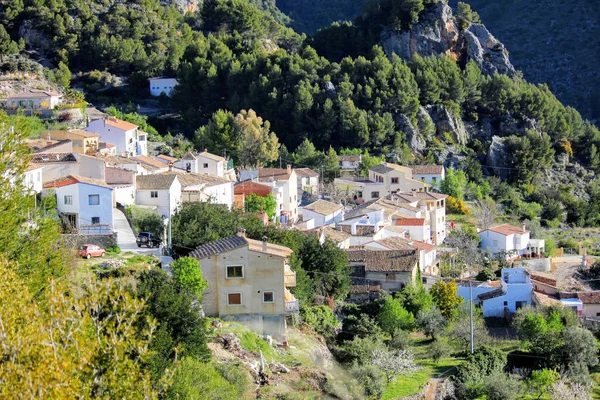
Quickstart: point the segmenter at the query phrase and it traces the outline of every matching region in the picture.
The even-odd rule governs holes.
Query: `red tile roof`
[[[122,130],[127,131],[137,128],[138,128],[138,126],[132,123],[125,121],[121,120],[111,116],[106,119],[106,124],[118,128]]]
[[[444,166],[440,165],[414,165],[409,167],[412,169],[413,174],[421,175],[428,174],[442,174]]]
[[[45,188],[51,188],[62,187],[70,185],[79,183],[83,183],[98,186],[107,188],[111,188],[106,182],[102,180],[73,175],[67,175],[69,176],[62,177],[52,181],[47,182],[42,186]]]
[[[416,248],[423,250],[426,252],[430,252],[435,250],[438,248],[434,245],[430,244],[419,241],[412,241],[411,245]]]
[[[507,236],[514,234],[521,234],[528,233],[529,231],[525,229],[524,231],[523,228],[508,224],[503,224],[492,227],[491,227],[487,230]]]
[[[247,196],[251,194],[256,194],[257,196],[264,197],[271,193],[272,186],[252,181],[247,181],[235,185],[234,190],[234,194],[237,195],[243,194]]]
[[[425,219],[423,218],[404,218],[396,220],[395,226],[424,226],[425,224]]]

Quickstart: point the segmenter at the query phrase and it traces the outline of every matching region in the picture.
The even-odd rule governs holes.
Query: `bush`
[[[242,366],[236,365],[228,363],[221,363],[214,365],[219,372],[223,378],[224,378],[236,388],[239,394],[243,394],[249,389],[251,381],[250,376]]]
[[[119,246],[115,244],[115,245],[108,246],[105,250],[107,255],[116,255],[121,253],[121,250]]]
[[[452,347],[449,342],[447,338],[437,338],[431,345],[429,351],[429,355],[433,360],[433,361],[437,363],[441,360],[450,356],[452,352]]]
[[[387,384],[385,374],[378,368],[369,364],[361,366],[355,363],[352,368],[351,372],[361,384],[364,388],[365,394],[368,398],[380,398],[385,389]]]
[[[138,232],[149,232],[162,239],[165,225],[161,216],[152,210],[130,205],[127,209],[127,213],[130,217],[135,227]]]
[[[446,318],[442,315],[440,311],[436,306],[432,306],[429,310],[423,310],[419,311],[416,321],[418,327],[423,331],[425,335],[435,339],[437,335],[443,331],[446,325]]]
[[[181,257],[172,263],[171,266],[173,270],[173,278],[181,287],[189,290],[201,299],[203,291],[207,289],[209,284],[207,280],[203,278],[200,262],[196,259],[191,257]]]
[[[468,215],[470,212],[463,200],[457,199],[453,197],[449,196],[446,200],[447,213],[450,214]]]
[[[227,400],[231,399],[235,400],[239,399],[239,394],[235,386],[223,378],[215,368],[214,366],[208,363],[203,363],[195,359],[187,357],[183,359],[173,378],[173,382],[166,394],[166,399],[196,399],[201,398]]]
[[[489,268],[485,268],[476,276],[476,280],[481,281],[496,280],[496,274]]]
[[[388,347],[395,350],[407,350],[412,345],[412,341],[410,337],[410,332],[399,329],[396,329],[391,340],[388,343]]]
[[[319,306],[309,307],[304,307],[299,311],[305,323],[313,328],[319,334],[330,337],[334,334],[334,330],[338,327],[339,323],[338,319],[333,313],[329,307],[323,305]]]
[[[72,120],[72,115],[67,111],[63,112],[58,115],[58,122],[63,123],[64,123],[68,122]]]
[[[357,337],[352,340],[343,342],[341,346],[337,347],[335,351],[337,359],[344,363],[348,363],[350,364],[355,362],[361,365],[367,364],[370,362],[373,351],[386,348],[380,340],[368,337],[364,338]]]
[[[384,301],[384,303],[378,315],[378,321],[381,328],[390,335],[393,335],[396,329],[406,330],[410,330],[414,329],[414,318],[412,314],[402,307],[400,301],[388,296]]]

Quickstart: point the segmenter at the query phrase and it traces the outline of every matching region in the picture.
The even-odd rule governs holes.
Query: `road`
[[[114,229],[117,233],[117,243],[121,249],[122,252],[130,252],[139,254],[161,256],[161,248],[144,248],[146,247],[138,248],[136,241],[136,237],[129,224],[124,213],[120,209],[113,208],[113,217]]]

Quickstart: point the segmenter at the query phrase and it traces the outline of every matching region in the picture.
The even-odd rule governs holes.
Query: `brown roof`
[[[167,168],[166,164],[163,163],[148,156],[141,155],[137,155],[139,156],[131,157],[131,159],[139,162],[143,164],[144,164],[145,167],[148,166],[152,168],[158,169]]]
[[[259,196],[264,197],[271,193],[272,186],[265,184],[248,180],[235,185],[234,190],[234,194],[244,194],[246,195],[255,194]]]
[[[588,292],[581,292],[577,293],[577,297],[585,304],[600,304],[600,291],[596,291],[590,292],[592,291]]]
[[[417,268],[418,256],[417,251],[413,250],[391,250],[389,251],[365,251],[365,271],[376,272],[412,272],[416,266]]]
[[[412,250],[413,248],[411,241],[400,237],[387,237],[387,238],[376,240],[375,243],[382,245],[390,250]]]
[[[102,180],[89,178],[75,175],[67,175],[69,176],[62,177],[55,180],[44,183],[43,188],[53,188],[66,186],[74,184],[81,183],[108,188],[112,188]]]
[[[162,154],[159,155],[155,157],[158,159],[161,159],[166,161],[173,162],[177,161],[177,158]]]
[[[95,137],[99,137],[102,135],[95,133],[86,131],[79,129],[74,129],[67,129],[66,131],[56,130],[42,132],[42,137],[46,136],[48,134],[53,135],[57,133],[64,133],[73,134],[84,138]]]
[[[227,160],[223,157],[210,153],[209,152],[205,150],[205,151],[198,154],[199,157],[203,157],[216,161],[225,161]]]
[[[535,303],[545,306],[551,306],[559,304],[561,304],[560,300],[552,296],[534,291],[532,294],[533,299]]]
[[[198,248],[190,253],[190,256],[201,259],[233,250],[247,245],[250,251],[265,253],[281,257],[289,257],[293,251],[287,247],[276,245],[268,242],[266,251],[263,250],[263,242],[236,235],[228,237],[199,246]]]
[[[477,296],[479,300],[483,301],[502,296],[505,294],[504,289],[501,287],[491,291],[483,293]]]
[[[356,161],[360,162],[361,160],[361,155],[340,155],[342,156],[338,156],[339,161],[358,162]]]
[[[351,237],[351,235],[345,232],[329,227],[324,227],[323,231],[326,237],[329,238],[335,242],[339,243],[344,241]]]
[[[298,176],[303,177],[318,177],[319,175],[318,173],[309,168],[297,168],[295,170]]]
[[[518,227],[513,225],[507,224],[503,224],[492,227],[491,227],[487,230],[507,236],[514,234],[522,234],[530,232],[527,230],[524,231],[522,227]]]
[[[421,226],[425,225],[425,219],[423,218],[404,218],[396,220],[395,226]]]
[[[32,154],[31,161],[38,164],[52,163],[59,162],[77,162],[77,160],[73,153],[44,153],[40,154]]]
[[[356,285],[352,285],[350,288],[350,293],[353,294],[366,294],[374,292],[377,292],[381,290],[381,286],[379,284],[375,285],[371,284],[358,284]]]
[[[101,159],[108,163],[118,165],[123,165],[134,164],[134,165],[138,163],[136,160],[116,155],[99,155],[101,156],[97,156],[97,158]],[[163,166],[164,168],[164,164],[160,164]]]
[[[415,165],[410,167],[412,170],[413,174],[421,175],[430,174],[442,174],[444,166],[440,165]]]
[[[118,128],[122,130],[127,131],[137,128],[138,128],[138,126],[132,123],[122,120],[119,119],[115,117],[109,116],[106,120],[106,124]]]
[[[178,176],[174,174],[151,174],[149,175],[136,175],[136,186],[137,190],[168,190],[172,185],[174,181]]]
[[[447,195],[429,191],[427,192],[396,192],[393,196],[394,200],[396,197],[400,201],[411,203],[416,201],[425,200],[425,201],[440,200],[444,199],[448,197]]]
[[[69,138],[64,140],[56,141],[55,140],[49,141],[45,141],[46,145],[42,147],[36,147],[37,144],[42,144],[44,142],[40,140],[38,143],[37,143],[33,145],[28,144],[29,147],[35,149],[33,150],[37,153],[47,152],[52,149],[72,142]]]
[[[339,204],[327,201],[327,200],[320,199],[304,207],[305,210],[313,211],[314,212],[326,216],[334,213],[344,208]]]
[[[191,186],[202,185],[205,187],[209,187],[226,183],[231,183],[231,181],[217,176],[207,174],[203,174],[188,172],[190,173],[180,170],[175,169],[168,174],[176,174],[183,188]]]
[[[424,250],[425,252],[429,252],[433,251],[437,249],[435,245],[430,244],[419,241],[412,241],[411,244],[412,246],[421,250]]]
[[[55,145],[53,144],[59,143],[59,141],[50,139],[45,139],[41,138],[39,139],[35,139],[27,140],[26,143],[28,147],[33,149],[36,150],[40,149],[45,148],[48,146]]]
[[[289,180],[291,175],[292,170],[285,169],[269,168],[265,168],[263,169],[259,169],[258,172],[259,180],[263,181],[282,180]]]
[[[48,90],[29,89],[29,90],[11,95],[7,97],[8,99],[13,98],[35,98],[44,97],[59,96],[63,96],[60,93],[49,90]]]

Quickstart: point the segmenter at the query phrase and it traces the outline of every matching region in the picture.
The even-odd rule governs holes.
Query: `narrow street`
[[[139,254],[161,256],[161,248],[149,248],[143,247],[139,248],[136,243],[136,236],[130,226],[124,213],[120,209],[113,208],[113,215],[114,229],[117,234],[117,243],[121,249],[122,252],[130,252]]]

